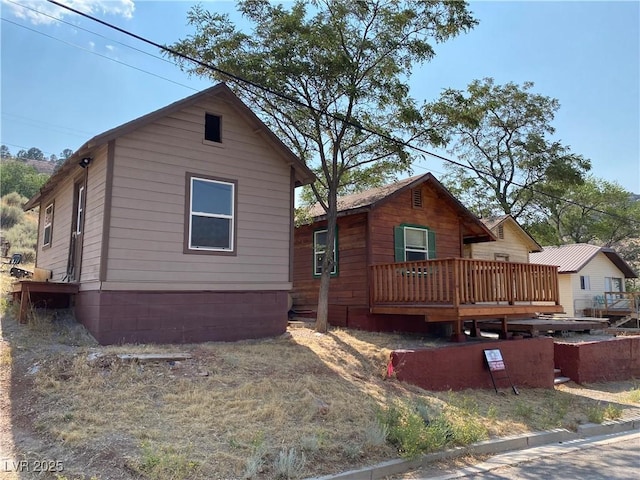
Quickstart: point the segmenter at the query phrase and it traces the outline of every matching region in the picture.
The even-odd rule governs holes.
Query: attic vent
[[[504,239],[504,230],[503,225],[499,225],[498,228],[498,235],[499,239]]]
[[[421,189],[415,189],[413,190],[412,191],[412,203],[414,208],[421,208],[423,205],[422,197],[422,193]]]

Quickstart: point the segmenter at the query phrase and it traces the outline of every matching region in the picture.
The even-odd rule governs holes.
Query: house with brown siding
[[[74,306],[76,316],[101,343],[134,342],[185,342],[250,338],[280,334],[286,330],[289,292],[292,286],[292,259],[294,187],[314,181],[313,173],[223,83],[96,136],[75,152],[24,208],[40,207],[40,216],[36,267],[52,271],[50,284],[77,284]]]
[[[495,242],[470,243],[464,246],[464,257],[469,258],[502,261],[521,263],[529,263],[529,257],[530,253],[542,251],[542,246],[532,237],[523,228],[511,215],[504,215],[500,216],[480,219],[493,234],[496,240]]]
[[[557,299],[557,269],[550,267],[463,258],[466,245],[497,240],[490,229],[466,208],[431,174],[427,173],[378,188],[339,198],[338,209],[335,268],[332,274],[329,297],[329,320],[332,325],[384,331],[427,331],[433,322],[453,323],[455,337],[461,340],[464,321],[484,318],[507,318],[527,316],[541,311],[552,312],[562,311]],[[313,206],[309,213],[310,222],[294,229],[293,310],[300,312],[313,312],[317,306],[320,275],[327,219],[319,206]],[[533,305],[541,301],[546,305]]]

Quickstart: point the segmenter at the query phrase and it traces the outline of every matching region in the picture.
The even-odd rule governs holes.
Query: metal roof
[[[558,273],[577,273],[600,252],[601,252],[624,274],[625,278],[637,278],[637,274],[633,270],[620,255],[611,248],[588,244],[580,243],[582,244],[572,244],[557,246],[549,246],[543,247],[543,251],[530,254],[530,263],[559,266]]]

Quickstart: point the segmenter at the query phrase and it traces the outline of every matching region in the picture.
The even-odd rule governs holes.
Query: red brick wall
[[[287,291],[206,292],[149,292],[139,291],[125,292],[107,291],[99,292],[81,292],[76,296],[75,313],[77,318],[101,344],[134,343],[186,343],[210,341],[226,341],[273,336],[285,333],[287,325]]]
[[[623,337],[604,341],[573,344],[575,343],[556,343],[554,347],[556,367],[561,369],[563,375],[578,383],[589,383],[603,381],[617,381],[640,377],[640,337]]]
[[[472,389],[493,389],[491,376],[485,361],[483,350],[500,348],[510,379],[516,387],[545,388],[552,388],[554,384],[554,356],[553,339],[549,337],[527,339],[502,341],[476,341],[463,344],[454,344],[446,347],[417,350],[400,350],[392,352],[391,361],[398,379],[421,387],[427,390],[438,391]],[[509,380],[503,379],[496,382],[499,389],[510,388]],[[496,377],[504,377],[504,372],[497,372]]]

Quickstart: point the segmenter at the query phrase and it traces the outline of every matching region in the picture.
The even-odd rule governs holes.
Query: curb
[[[319,477],[312,477],[305,480],[377,480],[392,475],[399,474],[428,465],[432,462],[454,458],[463,454],[493,454],[570,441],[580,439],[635,430],[640,430],[640,416],[626,420],[606,422],[602,424],[587,424],[579,425],[576,432],[563,429],[557,429],[496,439],[425,455],[419,458],[409,460],[401,459],[391,460],[367,467]]]

